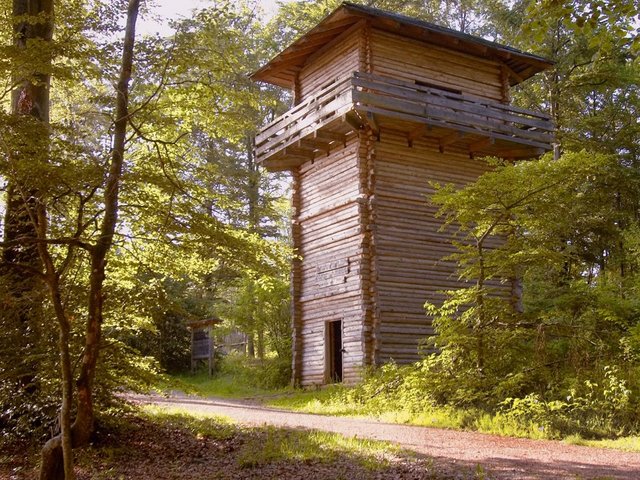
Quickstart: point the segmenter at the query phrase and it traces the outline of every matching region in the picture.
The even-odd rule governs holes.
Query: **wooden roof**
[[[187,322],[187,327],[193,329],[198,329],[216,325],[222,323],[222,319],[214,317],[210,317],[212,318],[208,318],[197,320],[192,320]]]
[[[535,55],[464,33],[410,17],[360,5],[344,2],[317,25],[297,40],[251,76],[253,80],[266,82],[286,88],[292,89],[296,75],[314,53],[325,46],[350,29],[356,29],[368,22],[372,27],[483,58],[491,59],[504,63],[511,71],[511,83],[516,84],[553,65],[551,61]]]

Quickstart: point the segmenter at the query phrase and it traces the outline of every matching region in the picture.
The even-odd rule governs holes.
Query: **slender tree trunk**
[[[483,243],[485,236],[483,239],[477,243],[477,249],[479,265],[479,269],[478,278],[476,284],[477,288],[476,301],[476,306],[478,310],[476,346],[477,350],[477,359],[476,364],[478,372],[482,375],[484,368],[485,347],[484,342],[484,331],[486,324],[486,315],[484,299],[485,294],[484,290],[485,278],[485,269]]]
[[[255,358],[256,352],[255,353],[254,333],[252,332],[248,334],[247,335],[247,355],[251,358]]]
[[[87,445],[94,430],[93,386],[100,345],[103,314],[103,285],[105,277],[106,257],[112,245],[118,218],[119,202],[119,192],[122,174],[127,126],[129,119],[128,104],[129,84],[131,77],[135,36],[135,27],[139,8],[140,0],[129,0],[121,69],[116,95],[116,117],[114,129],[114,144],[104,191],[104,215],[100,229],[100,235],[95,245],[91,250],[91,270],[89,282],[89,301],[85,337],[85,345],[79,377],[76,383],[77,393],[77,411],[75,420],[71,428],[72,447]],[[65,435],[58,435],[46,443],[42,451],[41,480],[57,480],[61,478],[59,465],[65,439]]]
[[[45,279],[50,291],[50,296],[58,322],[58,346],[60,361],[62,392],[60,419],[61,432],[60,437],[60,447],[62,451],[62,468],[55,469],[64,474],[64,478],[68,480],[75,480],[71,426],[73,394],[73,384],[72,365],[70,351],[70,345],[71,323],[66,313],[62,299],[60,284],[60,275],[56,268],[55,264],[45,242],[39,242],[37,246],[45,271]],[[40,203],[37,207],[37,230],[38,238],[44,241],[47,237],[48,227],[46,207]]]
[[[253,147],[254,137],[251,133],[246,136],[247,166],[247,170],[249,174],[247,185],[248,217],[248,227],[251,232],[259,234],[260,230],[259,197],[260,199],[260,183],[259,179],[260,173],[254,157]],[[251,297],[252,310],[251,323],[253,331],[250,337],[249,350],[249,356],[253,358],[257,357],[262,360],[264,357],[264,325],[256,317],[256,310],[255,291],[252,284],[251,289]],[[254,340],[254,332],[256,336]]]
[[[257,331],[257,355],[260,360],[263,360],[265,355],[264,329],[262,325],[260,325]]]

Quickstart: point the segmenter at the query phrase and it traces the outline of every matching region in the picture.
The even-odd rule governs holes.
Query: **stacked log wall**
[[[429,203],[428,198],[434,191],[429,182],[452,183],[462,187],[489,169],[485,162],[470,159],[466,152],[447,151],[440,153],[436,144],[423,140],[414,142],[409,148],[405,136],[385,133],[375,145],[375,180],[373,206],[375,213],[374,240],[376,248],[376,277],[377,307],[379,318],[378,346],[379,354],[378,361],[385,362],[392,359],[400,363],[419,360],[418,350],[419,342],[434,333],[431,321],[426,314],[423,304],[428,301],[439,305],[444,299],[442,291],[465,286],[457,277],[455,263],[442,259],[455,251],[452,241],[455,229],[441,230],[443,218],[436,218],[437,207]]]
[[[358,29],[338,38],[329,44],[319,54],[315,54],[302,69],[298,75],[298,82],[300,90],[300,100],[302,101],[320,90],[330,82],[350,75],[359,70],[362,29]]]
[[[343,361],[343,382],[352,383],[358,379],[363,363],[363,320],[366,316],[362,293],[362,277],[367,275],[368,265],[363,262],[364,250],[362,217],[365,210],[359,179],[361,166],[359,160],[360,141],[358,137],[353,137],[344,148],[334,151],[326,157],[307,162],[300,167],[298,180],[300,205],[297,221],[300,229],[299,253],[303,259],[299,271],[299,295],[297,301],[300,314],[299,331],[297,335],[300,371],[300,384],[304,386],[328,383],[326,335],[327,321],[342,321]]]
[[[505,101],[505,83],[503,70],[499,62],[480,58],[375,29],[371,33],[371,64],[373,73],[401,80],[422,82],[426,84],[441,87],[462,93],[498,101]]]

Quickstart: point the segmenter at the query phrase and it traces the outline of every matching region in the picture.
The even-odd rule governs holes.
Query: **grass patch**
[[[311,462],[334,463],[343,455],[356,460],[362,466],[369,470],[377,470],[389,466],[388,457],[400,453],[400,448],[390,443],[363,439],[349,438],[333,433],[317,431],[297,430],[284,430],[272,427],[260,428],[260,435],[255,436],[243,447],[238,456],[238,462],[241,467],[254,467],[276,462]]]
[[[250,428],[239,426],[226,417],[204,413],[194,414],[184,409],[171,407],[144,406],[140,409],[144,417],[167,429],[186,429],[199,438],[208,438],[216,440],[227,440],[242,437],[242,441],[237,451],[236,458],[237,465],[242,468],[252,468],[274,463],[308,462],[333,463],[346,456],[368,470],[379,470],[389,466],[389,458],[401,454],[401,449],[392,443],[358,438],[349,438],[338,434],[313,430],[289,429],[270,427]]]
[[[204,413],[195,415],[184,409],[172,407],[171,408],[152,405],[146,405],[141,407],[142,414],[147,418],[166,428],[173,429],[183,428],[188,430],[199,438],[207,437],[217,440],[226,440],[232,438],[237,432],[238,428],[231,419],[218,415],[213,415]]]
[[[158,382],[155,388],[160,391],[180,390],[187,393],[228,398],[259,397],[293,391],[289,386],[290,370],[290,360],[274,357],[266,357],[262,360],[250,358],[237,354],[229,354],[220,360],[217,365],[217,370],[211,378],[205,371],[194,374],[187,373],[167,376]]]
[[[490,414],[481,410],[434,406],[428,406],[418,411],[414,409],[394,409],[392,403],[385,405],[381,402],[364,402],[350,400],[350,392],[353,388],[337,385],[320,390],[301,391],[264,400],[268,406],[306,413],[371,418],[390,423],[407,424],[437,428],[474,431],[504,436],[537,439],[557,438],[554,433],[549,431],[545,426],[532,421],[525,421],[500,413]],[[640,452],[640,437],[624,437],[606,440],[587,440],[575,435],[564,437],[567,443],[637,452]]]
[[[267,406],[306,413],[371,418],[391,423],[408,424],[441,428],[463,429],[471,422],[469,412],[451,408],[431,408],[422,411],[404,410],[390,408],[370,402],[350,401],[349,394],[354,388],[341,385],[333,385],[320,390],[297,391],[266,399],[263,400]]]
[[[201,372],[196,374],[182,374],[171,376],[174,382],[167,384],[162,384],[158,386],[159,389],[165,391],[172,389],[177,389],[203,396],[213,396],[227,398],[257,397],[263,395],[269,394],[275,392],[272,390],[267,390],[244,381],[233,374],[219,373],[210,378],[206,372]]]
[[[316,390],[295,390],[291,389],[272,392],[270,398],[265,398],[264,401],[267,406],[306,413],[346,416],[358,416],[359,406],[339,401],[341,395],[350,389],[342,385],[331,385],[322,389]]]
[[[632,452],[640,452],[640,437],[635,436],[631,437],[623,437],[616,439],[611,439],[595,440],[585,439],[578,435],[572,435],[565,438],[563,442],[574,445],[587,446],[601,448],[607,448]]]

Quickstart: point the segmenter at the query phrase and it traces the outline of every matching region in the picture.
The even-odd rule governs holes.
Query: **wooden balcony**
[[[531,158],[550,150],[553,139],[553,125],[548,115],[492,101],[405,81],[357,72],[353,76],[333,81],[317,93],[265,127],[256,137],[255,148],[258,161],[267,168],[274,170],[290,169],[306,161],[325,155],[359,129],[369,126],[379,138],[387,131],[406,134],[408,146],[420,137],[429,140],[443,153],[446,149],[464,149],[471,157],[492,155],[507,158]]]

